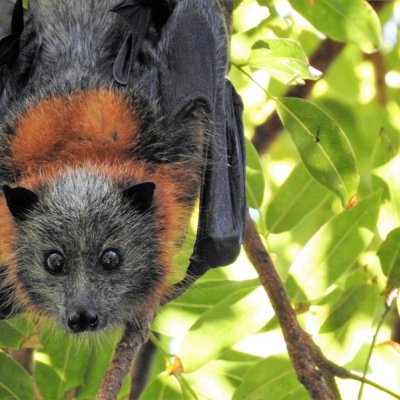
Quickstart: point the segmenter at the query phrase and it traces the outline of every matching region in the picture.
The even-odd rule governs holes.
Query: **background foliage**
[[[400,286],[400,158],[398,151],[400,122],[400,49],[399,45],[400,1],[370,2],[363,0],[242,0],[235,3],[231,78],[244,100],[247,143],[247,195],[251,213],[273,258],[302,324],[329,358],[337,363],[367,376],[400,398],[400,328],[396,289]],[[253,399],[307,399],[308,395],[297,380],[287,356],[283,339],[269,302],[244,251],[234,265],[210,272],[186,294],[161,310],[153,326],[152,339],[157,348],[148,384],[140,399]],[[110,360],[119,332],[94,340],[77,340],[22,318],[0,322],[0,399],[93,399]],[[394,396],[366,385],[361,394],[359,381],[338,381],[343,399],[390,399]],[[15,349],[33,349],[34,371],[28,372],[13,359],[20,353]],[[180,271],[184,271],[193,241],[193,231],[176,261]],[[129,395],[130,383],[128,379],[119,396],[124,399]],[[321,72],[309,65],[309,57],[324,67]],[[276,111],[285,129],[277,124]],[[314,56],[325,49],[321,60]],[[258,154],[251,139],[262,153]]]

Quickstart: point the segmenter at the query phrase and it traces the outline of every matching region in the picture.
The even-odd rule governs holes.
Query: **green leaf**
[[[356,286],[344,292],[340,298],[334,305],[330,314],[320,328],[319,333],[326,333],[334,331],[344,326],[359,309],[367,298],[371,290],[370,285],[364,285],[360,286]]]
[[[233,15],[233,19],[236,32],[244,32],[249,30],[255,27],[260,24],[263,20],[269,16],[269,11],[267,7],[263,7],[252,0],[242,0],[239,4],[234,11]]]
[[[350,210],[345,210],[326,223],[309,241],[290,268],[290,272],[300,289],[307,293],[309,298],[315,299],[323,295],[326,290],[339,279],[348,268],[352,266],[362,251],[366,248],[373,238],[381,201],[381,192],[377,192],[359,202],[359,204]]]
[[[0,387],[9,393],[12,399],[19,400],[30,400],[35,398],[33,387],[33,378],[26,371],[26,370],[4,353],[0,351]]]
[[[50,365],[45,364],[39,361],[36,361],[35,366],[34,376],[38,386],[40,390],[44,400],[56,400],[61,398],[58,390],[61,380],[55,369]]]
[[[324,300],[325,304],[312,306],[312,313],[316,323],[321,324],[321,329],[316,337],[316,341],[321,347],[325,355],[329,359],[333,359],[340,365],[350,362],[360,350],[364,344],[370,342],[375,330],[374,323],[374,319],[378,312],[382,312],[382,299],[376,284],[362,284],[345,290],[337,289],[328,294]]]
[[[385,130],[386,129],[381,128],[373,150],[372,159],[372,163],[374,167],[378,167],[387,163],[397,155],[398,151],[398,135],[393,139],[390,132]]]
[[[356,165],[355,157],[349,141],[338,124],[319,108],[308,101],[297,98],[276,98],[278,112],[285,128],[289,131],[304,163],[312,176],[325,187],[334,192],[341,200],[344,207],[355,197],[360,180]]]
[[[262,207],[264,199],[265,184],[265,180],[262,167],[259,156],[251,141],[246,138],[245,140],[246,148],[246,192],[247,202],[248,206],[254,208],[259,209]]]
[[[259,400],[263,399],[284,400],[294,399],[299,400],[308,400],[309,396],[302,385],[297,379],[292,366],[289,360],[285,358],[277,356],[273,356],[261,361],[248,371],[244,377],[243,381],[234,394],[233,400]]]
[[[99,388],[102,382],[104,376],[111,361],[114,350],[112,346],[102,346],[101,350],[95,348],[91,349],[86,368],[82,375],[83,380],[82,387],[79,391],[78,399],[94,399]]]
[[[0,346],[9,347],[9,348],[18,349],[22,346],[24,341],[34,333],[36,329],[33,323],[27,319],[23,316],[19,316],[10,320],[2,321],[0,323]]]
[[[190,386],[191,391],[195,393],[200,400],[213,399],[232,399],[234,391],[241,383],[245,374],[258,362],[263,359],[246,353],[228,350],[222,354],[220,358],[209,362],[197,371],[183,375],[185,379]]]
[[[372,7],[364,0],[289,0],[290,4],[317,29],[333,39],[338,41],[355,43],[365,52],[370,53],[378,49],[381,44],[381,27],[379,19]]]
[[[382,270],[387,278],[387,287],[388,291],[389,291],[400,286],[400,227],[391,231],[388,235],[386,239],[379,248],[377,253],[379,257],[381,264]]]
[[[183,375],[178,375],[175,377],[179,383],[181,387],[182,395],[183,400],[199,400],[199,398],[196,393],[190,385],[186,380]]]
[[[66,392],[79,386],[83,383],[84,373],[89,358],[90,348],[88,345],[78,345],[77,340],[70,335],[58,332],[52,335],[42,335],[44,347],[40,350],[36,356],[38,360],[37,367],[35,370],[35,379],[45,399],[54,400],[63,398]]]
[[[371,360],[371,370],[372,374],[367,376],[384,387],[399,395],[400,391],[400,382],[399,378],[400,374],[400,345],[393,341],[388,341],[380,344],[376,346],[373,352]],[[363,397],[366,399],[377,399],[382,396],[382,392],[367,386],[365,388]]]
[[[153,381],[147,386],[140,398],[140,400],[175,400],[182,399],[182,395],[181,391],[180,386],[174,377],[166,374],[167,373],[162,373]]]
[[[298,164],[277,192],[271,202],[267,210],[266,217],[266,225],[269,231],[273,233],[279,233],[290,230],[310,214],[321,206],[330,196],[330,192],[318,183],[309,173],[303,164]]]
[[[247,288],[233,293],[210,309],[200,317],[190,329],[178,348],[177,354],[181,360],[185,372],[190,372],[198,369],[211,360],[216,358],[224,351],[243,338],[261,329],[273,316],[273,310],[262,288],[258,288],[255,292],[252,288]]]
[[[297,42],[287,39],[267,39],[258,41],[253,45],[247,65],[252,68],[265,70],[274,78],[286,84],[293,82],[302,82],[303,79],[317,79],[321,76],[320,72],[310,67],[307,58],[303,49]]]
[[[259,279],[238,281],[226,280],[216,280],[204,281],[197,283],[183,295],[174,301],[163,307],[158,313],[155,321],[152,326],[152,330],[169,336],[176,335],[183,331],[187,331],[195,322],[200,316],[233,293],[246,288],[253,290],[259,286]],[[179,332],[173,330],[179,328]]]

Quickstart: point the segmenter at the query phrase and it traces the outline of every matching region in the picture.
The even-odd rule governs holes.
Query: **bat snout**
[[[98,329],[100,322],[100,318],[96,310],[92,309],[75,308],[70,310],[67,314],[67,323],[68,327],[72,332],[77,333],[88,331],[94,331]]]

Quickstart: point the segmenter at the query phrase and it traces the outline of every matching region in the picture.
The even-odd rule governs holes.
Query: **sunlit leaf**
[[[370,365],[371,367],[371,372],[367,377],[398,395],[400,392],[400,382],[399,378],[400,374],[400,345],[393,341],[386,341],[388,342],[381,343],[376,346],[373,352]],[[385,399],[390,397],[388,396],[384,397],[382,392],[367,385],[366,384],[364,391],[365,395],[364,396],[365,399]]]
[[[246,191],[247,203],[249,207],[260,209],[263,203],[265,186],[264,176],[261,163],[260,162],[259,156],[252,143],[246,138],[246,174]]]
[[[181,387],[182,395],[183,400],[197,400],[201,399],[197,395],[195,391],[191,388],[189,384],[183,375],[177,375],[176,378],[179,383]]]
[[[400,164],[400,156],[398,155],[388,163],[374,170],[374,173],[386,182],[389,188],[390,192],[390,202],[389,204],[395,212],[392,212],[390,217],[391,219],[390,230],[397,228],[400,224],[400,215],[398,211],[400,208],[400,176],[399,172]],[[388,232],[386,231],[383,237],[385,237]]]
[[[308,101],[297,98],[278,98],[277,103],[277,108],[282,121],[285,127],[289,132],[298,149],[302,159],[312,176],[321,184],[333,192],[341,199],[343,206],[347,205],[356,194],[359,182],[359,178],[354,154],[349,141],[338,124],[319,108]]]
[[[269,9],[266,7],[258,4],[252,0],[242,0],[238,5],[234,11],[233,15],[234,19],[235,30],[238,32],[243,32],[253,28],[260,24],[263,20],[269,16]]]
[[[302,385],[297,379],[293,368],[289,360],[285,358],[277,356],[273,356],[261,361],[248,371],[248,373],[244,376],[242,384],[238,388],[233,396],[233,400],[259,400],[264,399],[283,400],[287,400],[292,398],[298,400],[308,400],[309,396]]]
[[[316,306],[311,306],[312,313],[318,322],[318,324],[322,326],[320,332],[315,337],[317,344],[320,345],[325,355],[329,359],[334,359],[336,363],[343,364],[350,362],[360,350],[365,343],[370,343],[375,328],[374,323],[374,319],[379,311],[383,310],[383,303],[380,298],[378,286],[370,284],[362,284],[359,286],[354,286],[343,291],[338,289],[332,294],[328,295],[324,305]]]
[[[243,289],[249,288],[249,290],[253,290],[259,286],[259,280],[254,280],[232,281],[225,279],[223,280],[213,280],[200,282],[196,284],[182,296],[161,309],[158,314],[152,328],[154,331],[168,335],[175,333],[173,327],[179,327],[181,331],[189,329],[199,317],[218,303],[222,301],[233,293]]]
[[[370,53],[378,49],[381,43],[381,28],[379,18],[367,1],[361,0],[353,0],[349,1],[337,0],[289,0],[290,4],[312,24],[319,30],[335,40],[345,42],[352,42],[359,46],[365,52]]]
[[[248,354],[230,350],[222,354],[219,359],[210,361],[204,366],[200,370],[184,375],[190,384],[192,388],[201,400],[206,399],[232,399],[233,393],[237,387],[241,384],[245,375],[257,362],[261,361],[261,358]]]
[[[389,234],[378,250],[378,254],[381,264],[382,270],[387,278],[387,289],[390,290],[400,286],[400,228],[397,228],[389,233]]]
[[[332,305],[331,312],[329,316],[322,325],[319,332],[322,333],[326,333],[334,331],[344,326],[354,314],[356,314],[371,291],[370,285],[363,285],[361,286],[357,286],[345,291],[338,301]]]
[[[247,64],[252,68],[265,70],[274,78],[286,84],[304,79],[317,79],[321,76],[320,72],[310,67],[306,56],[301,46],[295,41],[287,39],[264,39],[255,43],[251,51],[249,59]]]
[[[191,328],[180,344],[177,354],[181,360],[185,372],[193,371],[199,368],[209,361],[216,358],[225,350],[246,336],[255,332],[262,328],[273,317],[273,310],[262,288],[255,290],[249,289],[243,289],[231,294],[225,299],[218,303],[199,318]]]
[[[0,387],[7,391],[10,397],[15,400],[31,400],[36,399],[33,388],[33,379],[26,371],[26,370],[4,353],[0,351]]]
[[[269,231],[273,233],[278,233],[290,230],[304,219],[308,215],[320,207],[330,196],[330,192],[318,183],[309,173],[303,164],[299,164],[293,171],[277,192],[268,207],[266,215],[266,225]]]
[[[377,192],[359,202],[359,204],[350,210],[346,210],[329,221],[313,236],[291,266],[290,272],[301,289],[312,299],[318,298],[355,262],[360,254],[367,246],[373,238],[381,200],[381,192]]]
[[[394,142],[391,136],[382,128],[377,138],[373,152],[372,163],[374,167],[378,167],[385,164],[395,157],[398,151],[398,143]]]
[[[169,399],[173,400],[178,399],[182,399],[182,396],[180,386],[175,378],[164,373],[159,376],[147,386],[140,398],[142,400],[164,400]]]

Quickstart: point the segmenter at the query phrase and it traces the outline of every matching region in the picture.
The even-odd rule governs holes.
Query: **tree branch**
[[[322,373],[313,359],[311,350],[308,341],[303,341],[306,334],[299,325],[294,311],[291,305],[282,283],[270,258],[263,245],[252,220],[247,212],[245,240],[244,247],[259,276],[261,282],[268,295],[282,329],[289,355],[299,380],[305,387],[312,399],[325,400],[335,400],[334,396],[323,377]]]
[[[132,363],[137,353],[141,347],[148,339],[149,331],[149,327],[142,327],[139,330],[138,326],[127,325],[123,336],[121,340],[118,344],[111,364],[104,378],[101,386],[96,396],[96,400],[112,400],[116,399],[121,388],[124,379],[130,371]]]

